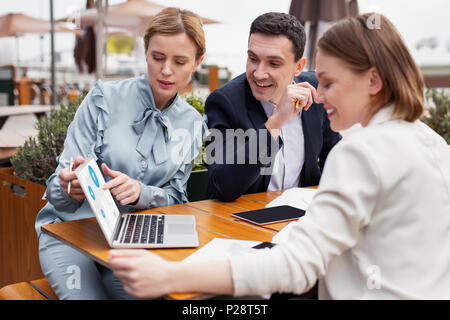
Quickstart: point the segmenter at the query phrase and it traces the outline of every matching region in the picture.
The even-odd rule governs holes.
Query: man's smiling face
[[[287,36],[281,35],[268,35],[260,33],[252,33],[249,39],[248,52],[246,71],[246,76],[252,91],[254,98],[260,101],[270,101],[277,106],[288,85],[292,83],[293,77],[300,74],[303,66],[299,61],[294,61],[293,45],[291,41]]]

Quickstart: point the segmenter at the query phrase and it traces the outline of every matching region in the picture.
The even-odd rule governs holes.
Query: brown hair
[[[144,42],[145,50],[148,50],[149,41],[152,36],[157,33],[164,34],[171,34],[186,33],[195,44],[197,48],[196,60],[197,60],[203,56],[206,50],[205,43],[205,37],[203,29],[203,25],[200,17],[196,14],[188,10],[182,10],[178,8],[170,7],[164,9],[155,15],[151,20],[144,35]]]
[[[303,26],[299,20],[294,16],[286,13],[274,12],[270,12],[258,16],[252,23],[250,29],[250,36],[255,33],[259,33],[267,35],[283,35],[287,37],[291,40],[293,48],[292,48],[294,55],[294,61],[298,61],[303,56],[306,39],[306,34]]]
[[[371,100],[371,112],[372,116],[380,109],[394,102],[394,117],[411,122],[420,118],[424,111],[424,82],[423,77],[396,29],[386,17],[377,13],[367,13],[354,18],[342,20],[325,32],[318,42],[318,47],[326,53],[344,61],[353,72],[362,73],[374,66],[380,76],[383,83],[383,89]]]

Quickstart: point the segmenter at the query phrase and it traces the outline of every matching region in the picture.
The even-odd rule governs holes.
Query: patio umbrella
[[[160,11],[167,7],[162,5],[143,0],[131,0],[115,5],[108,5],[108,1],[106,1],[106,6],[103,0],[96,0],[97,7],[84,10],[77,14],[77,22],[82,26],[96,26],[96,45],[98,49],[96,52],[97,56],[97,77],[102,78],[102,56],[104,45],[104,32],[99,32],[104,26],[109,27],[118,27],[132,32],[135,38],[143,35],[151,18]],[[217,23],[217,21],[207,18],[202,17],[203,24]],[[73,22],[73,17],[67,17],[57,20],[57,22]]]
[[[105,12],[104,22],[106,26],[120,27],[129,29],[135,31],[136,29],[139,36],[143,35],[150,19],[157,13],[168,6],[161,5],[144,0],[129,0],[119,4],[107,6],[107,10]],[[92,8],[79,12],[78,20],[81,26],[96,26],[99,18],[98,8]],[[202,17],[203,24],[217,23],[217,21],[207,18]],[[59,22],[67,22],[71,18],[64,18],[56,20]],[[98,3],[102,1],[97,1]]]
[[[38,34],[49,33],[51,29],[51,25],[49,21],[32,17],[24,14],[16,13],[10,13],[0,17],[0,37],[17,37],[26,33],[36,33]],[[61,26],[55,25],[55,32],[75,32],[71,29]]]
[[[50,22],[45,20],[18,13],[8,13],[10,14],[0,16],[0,37],[16,37],[16,55],[18,58],[18,48],[17,41],[18,37],[24,34],[29,33],[42,34],[51,32],[51,26]],[[62,27],[64,26],[55,25],[55,32],[75,32],[68,28]]]
[[[306,52],[307,60],[307,66],[308,70],[313,70],[315,67],[315,47],[317,40],[324,31],[329,27],[331,22],[339,20],[349,16],[358,16],[358,7],[357,0],[291,0],[289,14],[296,16],[304,26],[309,21],[309,26],[307,36],[308,36]]]
[[[41,19],[29,16],[24,14],[18,13],[11,13],[0,17],[0,37],[16,37],[16,53],[17,61],[19,58],[18,37],[26,33],[43,34],[52,32],[52,23],[46,20]],[[77,31],[58,25],[53,24],[53,32],[75,32]],[[51,70],[52,76],[52,90],[54,87],[54,70],[53,63],[54,49],[52,44],[51,52],[52,56],[52,66]],[[51,93],[54,95],[54,92]]]

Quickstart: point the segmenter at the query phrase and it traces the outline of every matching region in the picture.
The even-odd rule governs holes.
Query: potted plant
[[[205,161],[205,143],[203,140],[202,147],[202,152],[194,161],[192,172],[187,184],[187,189],[188,197],[189,201],[195,201],[204,200],[205,198],[208,181],[208,172],[207,167]],[[184,96],[185,100],[195,108],[202,116],[205,114],[204,110],[205,100],[202,98],[193,94],[189,94],[191,95]]]
[[[422,121],[423,121],[446,140],[447,143],[450,144],[450,95],[443,90],[439,91],[435,89],[428,89],[426,93],[427,100],[429,101],[429,106],[427,109],[427,113],[422,117]]]
[[[34,228],[36,215],[46,202],[42,198],[45,192],[45,181],[54,171],[57,165],[56,157],[62,150],[68,126],[72,120],[79,103],[72,103],[67,106],[61,105],[58,109],[54,109],[47,115],[39,119],[36,125],[38,132],[37,137],[30,137],[23,146],[18,148],[16,154],[11,158],[12,168],[0,169],[0,226],[1,230],[0,243],[0,287],[12,283],[32,280],[43,277],[39,262],[37,238]]]
[[[45,191],[45,187],[27,180],[22,179],[14,175],[14,168],[2,168],[0,171],[0,278],[0,287],[13,283],[37,279],[43,277],[40,267],[37,251],[37,240],[34,228],[35,218],[40,208],[44,207],[45,201],[41,199]]]

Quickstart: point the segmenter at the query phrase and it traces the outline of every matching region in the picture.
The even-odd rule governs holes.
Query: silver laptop
[[[180,215],[120,213],[109,190],[104,190],[101,188],[105,183],[103,176],[96,162],[92,156],[89,156],[84,163],[74,171],[80,183],[84,193],[108,243],[113,248],[159,248],[182,247],[196,247],[199,245],[196,227],[195,217],[191,215]]]

